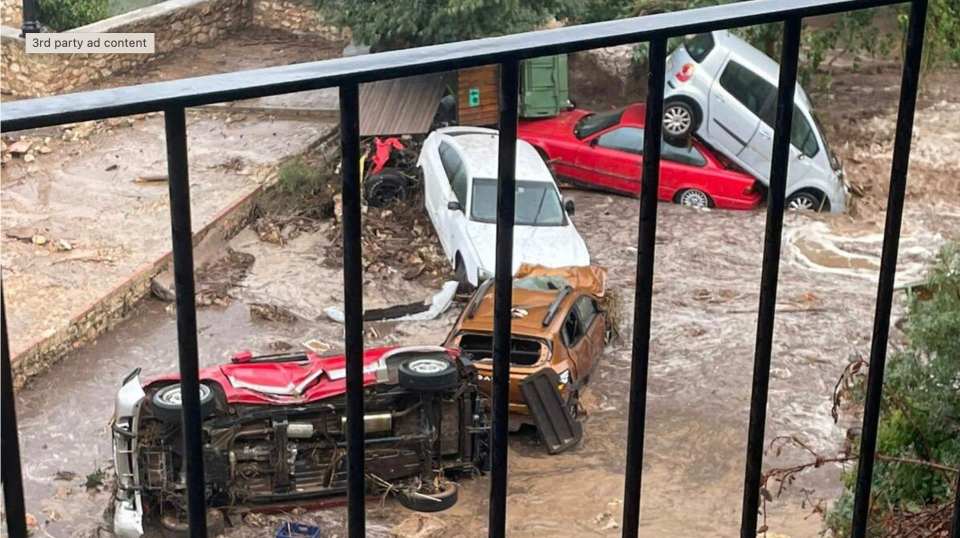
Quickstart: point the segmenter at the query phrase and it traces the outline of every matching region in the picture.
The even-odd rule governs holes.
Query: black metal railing
[[[360,230],[358,83],[489,64],[500,64],[500,122],[493,400],[492,463],[488,528],[490,537],[505,536],[507,479],[507,420],[510,316],[519,61],[527,58],[639,42],[650,42],[645,145],[641,195],[622,536],[638,536],[649,351],[661,132],[667,39],[675,36],[764,23],[783,22],[783,38],[763,257],[742,511],[741,538],[754,537],[756,531],[787,170],[802,18],[907,2],[898,0],[755,0],[727,5],[413,49],[6,103],[0,121],[4,133],[67,123],[158,111],[164,112],[168,157],[178,333],[187,470],[189,520],[192,536],[205,536],[204,479],[200,446],[200,413],[197,388],[197,331],[195,310],[185,112],[187,107],[336,86],[340,88],[344,239],[345,327],[348,435],[348,531],[351,538],[365,534],[362,366],[362,276]],[[911,5],[876,307],[853,524],[853,537],[865,537],[894,281],[927,4],[927,0],[909,0]],[[22,484],[5,310],[2,314],[2,475],[7,524],[11,537],[26,536]],[[958,515],[954,514],[951,537],[960,538]]]

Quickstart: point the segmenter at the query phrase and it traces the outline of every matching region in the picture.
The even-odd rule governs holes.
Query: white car
[[[426,208],[446,255],[455,269],[457,279],[464,287],[475,286],[494,275],[495,257],[498,130],[462,126],[438,129],[428,136],[422,147],[418,162],[423,178]],[[585,266],[590,264],[589,252],[569,217],[575,212],[572,200],[564,202],[552,175],[543,159],[530,144],[518,139],[516,169],[517,187],[514,234],[513,273],[517,271],[521,263],[539,264],[550,267]]]
[[[779,69],[779,65],[765,54],[727,30],[690,36],[667,58],[667,84],[663,116],[665,136],[683,140],[693,133],[755,177],[765,185],[769,184]],[[790,209],[844,211],[847,195],[841,163],[831,152],[807,94],[797,84],[792,126],[790,158],[786,188],[786,201]]]

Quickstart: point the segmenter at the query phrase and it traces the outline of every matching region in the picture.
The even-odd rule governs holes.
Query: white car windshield
[[[565,215],[558,194],[551,184],[545,182],[517,181],[517,187],[515,213],[515,225],[538,225],[542,226],[565,225]],[[471,203],[471,220],[485,222],[496,222],[497,196],[497,181],[489,178],[474,178],[473,183],[473,189]]]

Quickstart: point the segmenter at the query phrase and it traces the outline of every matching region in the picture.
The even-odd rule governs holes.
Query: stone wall
[[[20,28],[22,23],[22,0],[0,0],[0,24],[14,28]]]
[[[17,36],[20,31],[4,26],[2,34],[2,62],[4,70],[0,93],[17,97],[39,96],[72,92],[95,81],[157,60],[174,51],[186,46],[202,45],[249,24],[249,0],[168,0],[168,1],[71,30],[69,32],[154,32],[156,53],[152,55],[126,54],[24,54],[25,41]]]
[[[348,41],[350,36],[349,30],[334,27],[322,20],[312,1],[308,0],[252,0],[252,26],[282,30],[294,33],[307,33],[319,36],[334,41]]]

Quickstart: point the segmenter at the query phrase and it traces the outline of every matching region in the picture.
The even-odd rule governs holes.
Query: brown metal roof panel
[[[429,131],[444,89],[442,73],[433,74],[394,79],[362,84],[360,88],[360,132],[361,136],[425,133]]]

